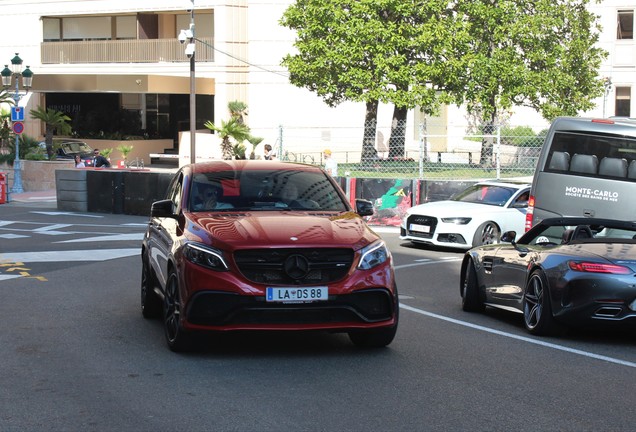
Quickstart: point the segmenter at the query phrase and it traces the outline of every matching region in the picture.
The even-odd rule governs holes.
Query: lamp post
[[[22,60],[16,52],[15,57],[11,59],[11,70],[6,64],[4,69],[0,73],[2,80],[2,84],[7,92],[11,84],[12,78],[15,77],[15,92],[13,96],[16,108],[17,108],[22,97],[19,90],[19,78],[22,77],[23,85],[27,93],[32,86],[33,73],[28,65],[24,71],[22,69]],[[14,168],[14,181],[11,193],[20,193],[24,192],[22,184],[21,173],[21,165],[19,151],[19,136],[21,132],[18,133],[14,124],[15,142],[15,157],[13,166]],[[17,119],[12,118],[12,121],[17,121]]]
[[[603,110],[603,118],[607,117],[606,116],[606,109],[607,99],[610,92],[612,88],[612,81],[611,77],[604,77],[603,79],[604,89]]]
[[[191,163],[195,163],[196,135],[196,100],[195,77],[195,35],[194,12],[194,0],[192,0],[192,7],[190,10],[190,22],[189,29],[181,30],[178,37],[179,41],[183,44],[187,42],[185,53],[190,61],[190,146],[190,157]]]

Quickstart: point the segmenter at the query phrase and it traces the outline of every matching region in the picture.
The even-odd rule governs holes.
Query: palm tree
[[[13,98],[13,94],[8,91],[7,89],[4,89],[0,91],[0,104],[6,103],[7,104],[11,105],[15,105],[15,101]]]
[[[250,137],[250,131],[248,127],[240,122],[236,117],[232,117],[229,121],[221,121],[221,125],[219,126],[214,125],[210,120],[203,125],[209,129],[217,132],[222,141],[221,146],[223,158],[225,160],[232,159],[233,151],[233,147],[231,141],[233,138],[238,144]]]
[[[244,116],[247,116],[247,106],[244,102],[238,101],[230,101],[228,104],[228,109],[232,118],[236,118],[240,124],[244,124]]]
[[[68,122],[72,119],[62,112],[52,109],[46,109],[39,106],[35,109],[30,111],[31,116],[44,122],[46,126],[45,137],[45,141],[47,154],[50,160],[53,154],[53,133],[57,131],[61,135],[70,135],[72,128]]]

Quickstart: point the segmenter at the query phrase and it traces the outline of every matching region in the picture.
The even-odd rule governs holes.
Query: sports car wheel
[[[538,335],[550,335],[557,331],[557,326],[552,315],[547,278],[542,270],[535,270],[530,276],[523,299],[523,307],[524,323],[526,328],[531,334]]]
[[[167,342],[170,349],[175,352],[189,351],[192,348],[193,336],[192,334],[183,329],[180,318],[181,306],[178,283],[178,278],[176,273],[173,269],[169,275],[166,285],[166,290],[164,298],[164,330]]]
[[[141,309],[143,317],[149,319],[161,317],[162,306],[160,300],[154,292],[153,287],[154,286],[152,273],[151,274],[147,256],[144,254],[142,257],[141,290]]]
[[[461,288],[462,304],[462,308],[464,311],[475,312],[481,312],[485,309],[485,305],[481,300],[478,285],[476,272],[472,262],[468,262],[465,271],[465,276]]]
[[[479,226],[474,235],[473,242],[473,247],[482,245],[498,243],[499,241],[500,232],[499,228],[496,223],[489,221]]]

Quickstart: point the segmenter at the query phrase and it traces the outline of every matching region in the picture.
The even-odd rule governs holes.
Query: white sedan
[[[497,243],[502,232],[515,230],[518,238],[525,232],[525,219],[531,184],[512,181],[493,181],[478,182],[447,200],[420,204],[409,209],[402,221],[399,239],[408,240],[415,244],[424,244],[462,249],[467,249],[485,244]]]

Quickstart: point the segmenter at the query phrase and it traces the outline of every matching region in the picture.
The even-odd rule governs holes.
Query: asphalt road
[[[139,310],[140,242],[147,218],[137,216],[65,213],[45,206],[14,203],[0,207],[0,431],[9,431],[389,431],[601,431],[632,431],[635,423],[636,347],[632,331],[578,331],[559,338],[536,338],[525,333],[519,316],[488,310],[484,315],[461,312],[458,283],[461,252],[415,248],[399,240],[395,230],[381,230],[393,253],[401,297],[401,321],[396,340],[386,349],[368,351],[355,348],[345,335],[313,334],[234,334],[209,339],[205,349],[191,354],[174,354],[167,349],[159,321],[144,321]]]

